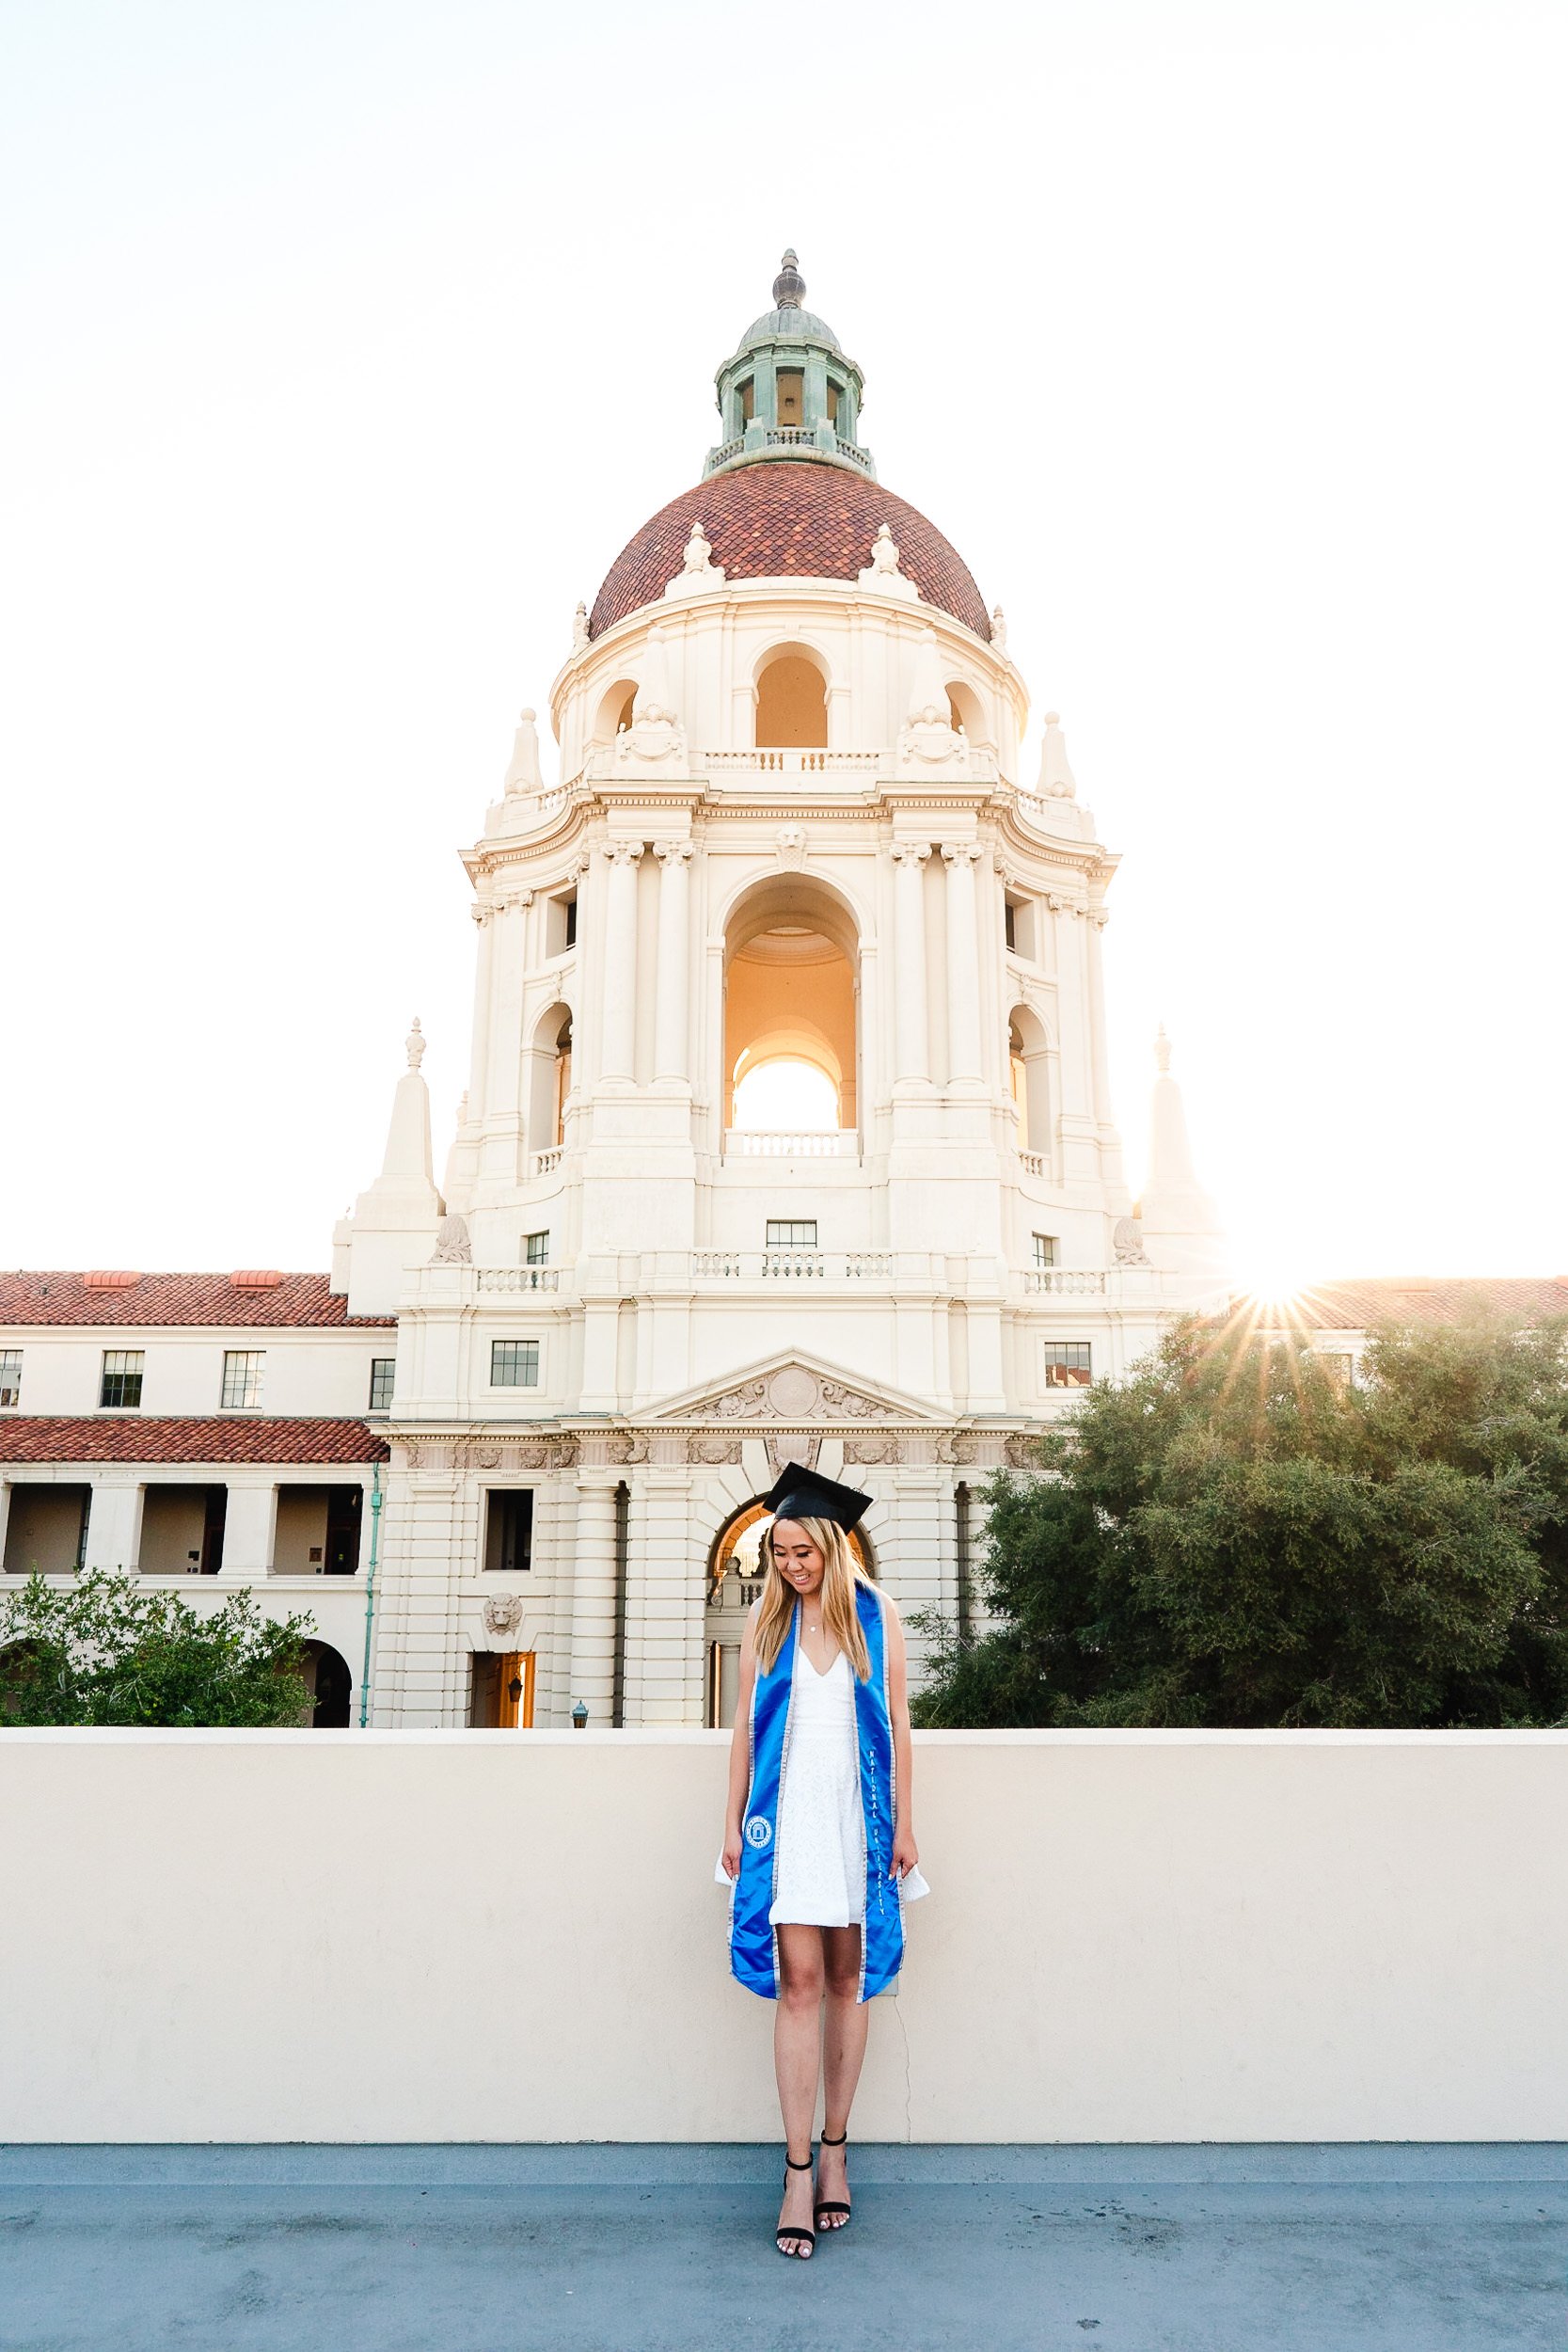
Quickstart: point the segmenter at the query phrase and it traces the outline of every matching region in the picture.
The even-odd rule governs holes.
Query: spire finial
[[[426,1047],[427,1041],[422,1034],[420,1018],[416,1015],[413,1019],[410,1031],[405,1041],[408,1069],[415,1072],[419,1071]]]
[[[782,258],[780,272],[773,283],[772,292],[775,307],[780,310],[800,308],[807,286],[798,268],[798,258],[793,248],[786,248]]]
[[[1169,1074],[1172,1047],[1163,1024],[1159,1025],[1154,1049],[1158,1073],[1162,1075]]]

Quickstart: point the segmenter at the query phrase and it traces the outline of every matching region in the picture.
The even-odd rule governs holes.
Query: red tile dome
[[[980,593],[966,564],[945,537],[917,510],[881,486],[838,465],[794,459],[744,465],[717,475],[672,501],[638,532],[616,559],[598,592],[589,622],[590,638],[596,638],[632,612],[661,600],[666,583],[680,571],[693,524],[700,524],[712,548],[711,561],[732,580],[779,576],[852,580],[869,564],[878,528],[885,522],[899,549],[901,570],[918,586],[924,598],[989,642],[991,628]]]

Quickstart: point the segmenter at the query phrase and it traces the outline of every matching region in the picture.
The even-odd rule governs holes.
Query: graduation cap
[[[797,1462],[788,1462],[764,1502],[775,1517],[792,1519],[816,1518],[833,1522],[847,1532],[853,1529],[870,1504],[870,1495],[827,1478]]]

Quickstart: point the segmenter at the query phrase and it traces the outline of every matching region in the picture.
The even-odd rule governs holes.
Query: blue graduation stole
[[[789,1720],[800,1637],[800,1605],[797,1599],[790,1629],[769,1672],[755,1679],[750,1721],[751,1779],[742,1828],[740,1869],[731,1890],[731,1971],[739,1982],[766,1999],[779,1996],[778,1937],[768,1916],[776,1890],[778,1814],[788,1754]],[[883,1992],[898,1974],[903,1955],[902,1888],[890,1875],[895,1815],[893,1740],[887,1690],[883,1613],[874,1589],[857,1581],[854,1601],[872,1665],[866,1683],[853,1676],[857,1730],[857,1760],[864,1833],[866,1896],[858,1998],[863,2001]]]

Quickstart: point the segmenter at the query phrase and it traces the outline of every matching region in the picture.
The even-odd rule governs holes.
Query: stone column
[[[92,1483],[84,1565],[87,1569],[122,1570],[130,1574],[137,1569],[144,1489],[140,1480],[134,1471],[129,1475]]]
[[[974,866],[983,853],[977,843],[943,844],[942,854],[947,868],[947,988],[950,1078],[978,1082],[982,1076],[980,984]]]
[[[689,839],[655,842],[655,853],[662,867],[659,893],[654,1079],[688,1079],[690,943],[689,914],[689,867],[695,850]]]
[[[600,1077],[631,1081],[634,1073],[637,896],[637,874],[642,852],[642,843],[621,841],[604,845],[610,867],[604,904],[605,933],[600,962],[602,998]]]
[[[931,852],[929,843],[895,843],[893,853],[895,868],[896,1060],[895,1078],[927,1079],[928,1075],[927,970],[923,868]]]
[[[1088,1011],[1091,1038],[1091,1065],[1095,1112],[1101,1122],[1109,1123],[1113,1116],[1106,1029],[1101,934],[1110,915],[1102,905],[1090,905],[1087,910]]]
[[[1085,981],[1081,939],[1082,912],[1076,902],[1063,895],[1048,892],[1046,900],[1053,916],[1058,1025],[1060,1042],[1061,1106],[1064,1117],[1086,1118],[1090,1115],[1092,1095]]]
[[[616,1576],[616,1501],[619,1480],[613,1470],[578,1476],[569,1653],[569,1689],[566,1694],[566,1712],[580,1699],[589,1708],[591,1728],[610,1728],[614,1673]]]
[[[521,1057],[525,965],[524,925],[533,893],[514,891],[495,898],[487,926],[489,976],[486,1067],[483,1082],[484,1106],[482,1168],[485,1175],[504,1184],[516,1182],[523,1120],[520,1095],[522,1070]]]
[[[259,1485],[231,1480],[229,1485],[221,1577],[224,1581],[248,1582],[265,1578],[271,1567],[275,1547],[277,1486],[271,1479]],[[369,1526],[364,1529],[364,1555],[368,1560]]]

